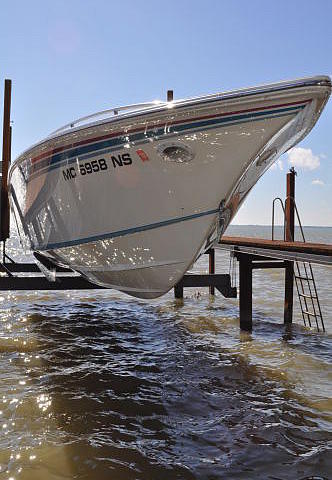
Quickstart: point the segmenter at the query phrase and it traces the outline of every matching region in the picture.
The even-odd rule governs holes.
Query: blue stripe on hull
[[[151,230],[186,221],[195,219],[201,217],[218,213],[219,209],[215,209],[196,214],[170,219],[163,221],[136,227],[131,228],[103,234],[70,241],[49,244],[43,247],[33,246],[33,250],[43,251],[47,250],[51,250],[89,243],[118,237]]]
[[[272,117],[277,118],[303,109],[305,105],[296,106],[279,109],[275,109],[270,111],[257,112],[240,115],[228,116],[230,117],[207,120],[199,122],[194,122],[187,124],[169,126],[168,133],[172,135],[189,130],[193,130],[209,128],[225,124],[229,125],[231,124],[244,123],[251,120],[261,120]],[[49,159],[40,161],[31,168],[31,173],[34,174],[39,170],[48,166],[51,168],[56,164],[66,161],[73,157],[76,157],[96,151],[122,146],[129,141],[123,134],[121,136],[107,140],[72,149],[53,156]],[[142,133],[130,134],[130,142],[138,142],[161,135],[165,135],[164,127]]]

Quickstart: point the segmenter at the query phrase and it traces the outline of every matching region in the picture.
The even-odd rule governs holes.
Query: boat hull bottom
[[[174,278],[182,277],[183,272],[186,268],[186,263],[176,263],[176,264],[152,266],[123,271],[112,272],[98,271],[88,272],[82,273],[88,280],[95,284],[118,290],[135,297],[146,299],[151,299],[159,297],[165,294],[171,288],[169,283],[173,283]]]
[[[64,265],[79,273],[91,282],[109,288],[119,290],[136,297],[150,299],[159,297],[166,293],[180,280],[191,265],[210,243],[211,238],[217,238],[215,233],[217,228],[218,218],[215,214],[205,216],[150,230],[120,237],[104,239],[70,246],[63,248],[38,252],[60,265]]]

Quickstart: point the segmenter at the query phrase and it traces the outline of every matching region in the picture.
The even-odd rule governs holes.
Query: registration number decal
[[[62,171],[64,180],[66,181],[75,179],[78,176],[83,176],[92,174],[107,170],[109,170],[109,166],[108,163],[110,164],[110,168],[113,169],[120,167],[127,166],[132,164],[132,160],[129,153],[125,153],[115,156],[111,156],[110,162],[107,162],[105,158],[103,158],[89,162],[80,162],[76,165],[65,169]]]

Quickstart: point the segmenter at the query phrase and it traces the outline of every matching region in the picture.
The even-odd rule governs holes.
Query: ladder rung
[[[317,299],[317,296],[313,295],[303,294],[304,293],[299,293],[299,296],[307,298],[316,299]]]
[[[304,310],[303,311],[304,314],[312,316],[317,318],[320,317],[320,316],[321,315],[317,314]]]
[[[309,277],[305,277],[297,275],[295,275],[295,278],[298,279],[304,280],[313,281],[313,278]]]

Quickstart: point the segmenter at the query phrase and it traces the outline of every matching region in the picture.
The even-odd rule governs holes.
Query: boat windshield
[[[93,114],[79,118],[67,124],[52,132],[49,136],[53,136],[54,135],[79,126],[86,123],[90,123],[92,120],[96,121],[124,114],[130,113],[136,111],[148,109],[155,107],[160,106],[167,104],[167,102],[157,100],[153,102],[140,103],[117,107],[97,112]]]

